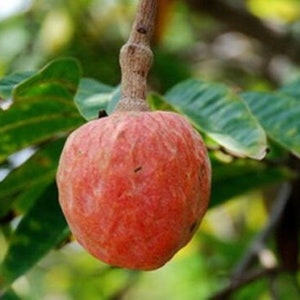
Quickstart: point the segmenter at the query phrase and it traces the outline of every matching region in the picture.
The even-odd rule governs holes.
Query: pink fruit
[[[154,112],[115,112],[111,116],[88,122],[70,135],[62,152],[57,175],[60,203],[70,228],[78,242],[94,256],[111,265],[132,269],[149,270],[158,268],[165,264],[177,251],[188,243],[198,227],[207,207],[209,199],[211,170],[205,146],[200,136],[183,117],[175,113],[158,111]]]

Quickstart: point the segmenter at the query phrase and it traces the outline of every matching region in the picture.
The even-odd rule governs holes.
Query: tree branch
[[[221,291],[216,294],[210,298],[210,300],[227,299],[230,295],[232,293],[241,287],[253,281],[265,276],[277,274],[280,271],[278,267],[260,269],[260,270],[249,271],[249,268],[257,257],[259,253],[265,246],[267,240],[274,231],[277,225],[280,220],[288,201],[289,197],[291,193],[291,187],[288,183],[284,183],[281,188],[276,199],[275,200],[271,210],[269,219],[266,225],[262,231],[256,236],[247,251],[238,264],[234,270],[231,279],[230,284]]]
[[[241,5],[235,6],[231,5],[229,1],[219,0],[187,0],[187,2],[192,9],[208,14],[219,21],[225,24],[231,29],[245,34],[261,42],[266,49],[271,53],[276,54],[282,54],[288,56],[293,61],[298,64],[300,63],[300,41],[287,32],[283,33],[275,30],[266,24],[260,19],[251,14],[246,8]]]
[[[267,223],[261,232],[255,237],[247,251],[234,270],[232,276],[232,280],[239,280],[239,279],[251,265],[256,258],[260,250],[264,249],[267,240],[274,231],[280,220],[285,208],[291,193],[291,187],[289,183],[284,183],[281,187],[271,209],[269,219]]]
[[[299,261],[300,241],[299,237],[300,233],[300,191],[299,187],[300,183],[300,179],[298,175],[291,183],[292,191],[289,200],[281,217],[277,225],[275,233],[275,239],[278,253],[280,261],[283,267],[288,271],[293,273],[297,272],[298,268]],[[288,163],[290,168],[300,175],[300,159],[294,156],[292,154]]]
[[[153,56],[150,46],[150,42],[154,29],[157,6],[157,0],[140,0],[137,11],[136,17],[127,43],[121,48],[120,55],[120,62],[122,74],[121,87],[121,99],[116,108],[119,111],[128,111],[132,110],[141,111],[147,111],[149,108],[146,102],[147,80],[147,76],[152,64]]]
[[[221,291],[214,295],[209,298],[209,300],[224,300],[229,299],[229,298],[233,292],[234,292],[240,288],[254,281],[267,276],[274,275],[278,274],[281,270],[277,267],[274,267],[276,268],[254,270],[243,275],[243,279],[242,277],[241,280],[233,282],[227,287],[225,288]]]

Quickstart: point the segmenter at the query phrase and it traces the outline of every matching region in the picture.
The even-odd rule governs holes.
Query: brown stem
[[[244,286],[250,283],[267,276],[280,274],[279,273],[283,271],[278,267],[273,267],[275,268],[265,269],[261,269],[250,271],[247,272],[240,280],[233,283],[219,292],[213,295],[208,299],[210,300],[226,300],[231,299],[231,295],[239,289]]]
[[[232,281],[237,280],[245,274],[249,268],[253,263],[257,257],[260,250],[266,247],[266,243],[268,239],[277,227],[280,220],[287,204],[289,198],[291,194],[291,187],[289,183],[284,183],[281,187],[271,209],[269,219],[266,225],[260,233],[256,236],[246,252],[243,257],[235,268],[232,275]]]
[[[136,17],[127,43],[121,48],[120,55],[120,62],[122,75],[121,86],[121,99],[116,108],[117,111],[149,111],[149,108],[146,102],[147,82],[147,76],[152,64],[153,56],[150,46],[150,41],[154,30],[155,18],[157,7],[157,0],[140,0],[137,11]]]
[[[298,37],[287,31],[285,32],[278,31],[268,25],[260,19],[252,14],[243,6],[242,1],[207,0],[187,0],[187,2],[191,8],[195,11],[207,13],[219,21],[227,25],[229,28],[243,33],[258,40],[267,49],[273,54],[282,54],[288,56],[293,61],[298,64],[300,63],[300,45]]]

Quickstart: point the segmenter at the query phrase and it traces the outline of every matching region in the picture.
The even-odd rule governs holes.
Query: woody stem
[[[150,48],[150,42],[154,29],[155,19],[157,7],[157,0],[140,0],[137,11],[136,17],[127,43],[121,48],[120,55],[120,62],[122,75],[121,86],[121,99],[118,104],[116,110],[119,111],[148,111],[149,108],[146,102],[147,82],[147,76],[152,64],[153,54]]]

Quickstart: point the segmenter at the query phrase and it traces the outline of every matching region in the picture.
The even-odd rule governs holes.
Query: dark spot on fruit
[[[190,227],[190,232],[192,233],[195,229],[197,225],[197,224],[196,220]]]
[[[136,173],[142,170],[142,166],[140,166],[136,168],[134,170],[135,174]]]

